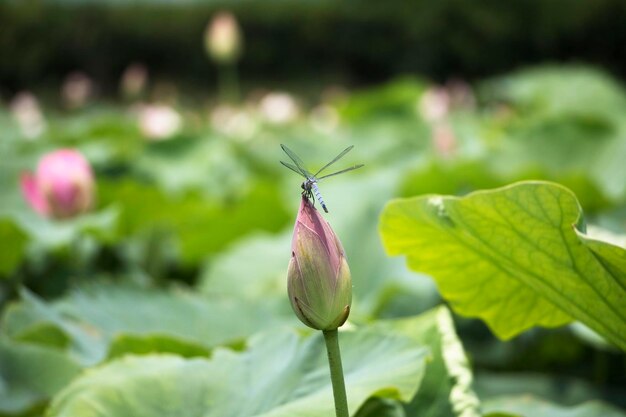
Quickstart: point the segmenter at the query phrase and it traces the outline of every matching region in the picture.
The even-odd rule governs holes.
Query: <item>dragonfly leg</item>
[[[315,206],[315,199],[311,190],[304,189],[302,192],[302,195],[310,201],[311,201],[312,205]]]

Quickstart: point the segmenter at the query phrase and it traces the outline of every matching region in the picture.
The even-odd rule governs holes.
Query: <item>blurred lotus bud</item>
[[[21,186],[24,197],[34,210],[44,216],[60,219],[70,218],[87,211],[92,207],[94,196],[94,180],[90,164],[78,151],[70,149],[61,149],[45,155],[39,162],[35,173],[24,173],[21,178]]]
[[[455,134],[452,128],[446,123],[440,123],[432,126],[432,138],[434,149],[438,155],[444,158],[449,158],[453,157],[457,149],[457,143]]]
[[[450,98],[451,106],[455,108],[471,110],[475,108],[476,104],[476,99],[473,91],[470,85],[464,81],[459,79],[455,79],[447,83],[447,88]]]
[[[235,16],[229,12],[218,12],[214,17],[207,27],[205,33],[205,46],[212,59],[221,64],[228,64],[237,60],[241,54],[242,44],[241,33]]]
[[[145,66],[141,64],[136,63],[128,66],[122,75],[120,86],[122,94],[127,98],[132,98],[140,96],[145,90],[148,80],[148,72]]]
[[[65,79],[61,88],[61,96],[64,104],[69,108],[74,109],[83,107],[91,96],[93,92],[93,82],[88,76],[81,72],[71,72]]]
[[[419,113],[425,121],[432,123],[439,122],[446,118],[450,109],[450,98],[446,90],[441,87],[432,87],[425,91],[419,101],[418,109]]]
[[[260,103],[260,112],[265,119],[271,123],[276,124],[284,124],[292,121],[299,115],[299,108],[294,97],[290,94],[282,92],[272,92],[264,96]]]
[[[292,308],[300,320],[309,327],[320,330],[333,330],[343,325],[349,316],[352,295],[351,276],[344,252],[340,242],[328,223],[323,218],[307,198],[303,197],[296,221],[292,241],[292,254],[288,270],[288,293]]]
[[[141,132],[146,138],[154,140],[162,140],[170,138],[180,130],[182,125],[182,119],[178,112],[169,106],[161,105],[149,105],[140,107],[139,112],[139,124]]]
[[[34,95],[29,92],[19,92],[13,99],[10,104],[10,110],[13,117],[18,124],[21,132],[27,139],[36,139],[46,130],[46,122],[37,99]]]

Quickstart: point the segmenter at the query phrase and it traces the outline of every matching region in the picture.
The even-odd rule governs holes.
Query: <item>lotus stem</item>
[[[323,331],[327,350],[332,385],[335,404],[336,417],[349,417],[346,392],[341,357],[338,338],[338,332],[336,328],[335,330]]]

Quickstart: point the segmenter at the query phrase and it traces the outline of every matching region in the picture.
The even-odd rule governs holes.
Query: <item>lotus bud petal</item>
[[[77,151],[69,149],[63,149],[45,155],[40,161],[35,173],[24,173],[21,178],[21,188],[26,200],[37,213],[59,219],[73,217],[90,209],[93,203],[94,191],[94,181],[91,167],[85,158]]]
[[[226,12],[219,12],[213,19],[207,27],[205,34],[205,47],[212,58],[219,63],[231,63],[237,60],[240,54],[242,41],[239,27],[236,19],[233,14]]]
[[[351,275],[342,245],[330,226],[307,198],[303,197],[294,228],[292,243],[292,254],[288,270],[288,293],[292,308],[299,319],[308,326],[320,330],[334,330],[344,324],[348,317],[350,310],[352,294]]]

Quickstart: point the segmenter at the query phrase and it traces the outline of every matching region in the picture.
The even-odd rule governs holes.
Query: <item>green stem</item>
[[[339,345],[337,328],[336,330],[323,331],[327,350],[332,385],[335,404],[336,416],[339,417],[349,417],[346,393]]]
[[[239,100],[239,87],[236,64],[234,63],[222,63],[218,65],[218,85],[220,100],[224,103],[236,104]]]

